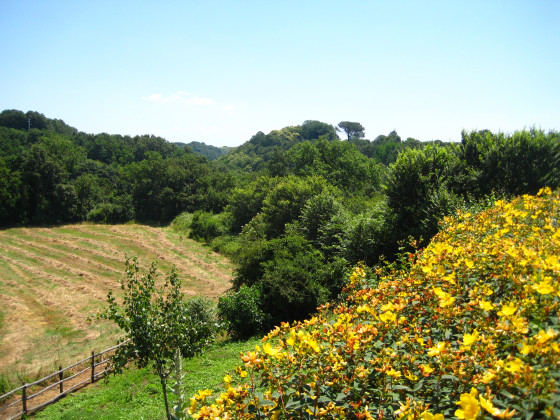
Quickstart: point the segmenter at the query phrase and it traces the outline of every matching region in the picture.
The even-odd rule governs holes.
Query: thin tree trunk
[[[171,415],[170,413],[168,400],[167,391],[166,381],[164,377],[160,374],[160,379],[163,391],[164,401],[166,410],[167,418],[169,420],[171,420]]]

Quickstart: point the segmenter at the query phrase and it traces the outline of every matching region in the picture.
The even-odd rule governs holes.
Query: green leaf
[[[397,390],[404,390],[409,392],[413,392],[413,391],[410,387],[403,385],[394,385],[392,388],[392,389]]]
[[[422,388],[424,384],[424,380],[422,380],[418,382],[414,385],[413,392],[417,392],[418,391]]]
[[[345,400],[346,398],[346,394],[342,393],[339,393],[336,398],[335,401],[337,402],[341,402]]]

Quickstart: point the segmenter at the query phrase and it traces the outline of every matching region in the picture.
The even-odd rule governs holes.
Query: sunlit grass
[[[102,381],[92,387],[86,388],[65,398],[36,415],[37,419],[132,419],[165,419],[165,411],[159,378],[148,369],[139,369],[132,368],[119,375],[109,377],[107,381]],[[228,342],[215,345],[204,351],[202,355],[185,361],[183,367],[186,374],[185,383],[185,389],[188,396],[198,389],[203,388],[211,388],[217,391],[223,389],[222,382],[225,372],[232,370],[239,359],[239,354],[253,348],[261,339],[255,338],[245,342]]]

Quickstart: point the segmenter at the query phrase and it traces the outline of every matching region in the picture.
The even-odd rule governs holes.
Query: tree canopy
[[[352,138],[363,138],[365,135],[365,128],[358,122],[343,121],[339,123],[337,127],[343,131],[347,134],[347,139],[349,140]]]
[[[107,134],[88,134],[34,111],[7,110],[0,113],[0,226],[81,222],[120,223],[131,221],[162,224],[181,219],[187,234],[230,256],[237,266],[230,299],[221,306],[226,320],[244,310],[244,298],[251,297],[240,335],[251,334],[250,328],[268,328],[275,322],[303,317],[315,310],[315,305],[337,296],[341,289],[345,271],[359,260],[370,266],[395,257],[406,248],[410,238],[427,241],[438,231],[441,219],[459,209],[480,209],[496,199],[538,191],[542,187],[560,188],[560,134],[533,129],[507,134],[487,131],[463,132],[461,143],[421,142],[410,137],[403,141],[395,130],[372,140],[365,139],[362,124],[344,121],[336,128],[345,131],[349,140],[341,141],[332,125],[314,119],[266,133],[259,132],[242,145],[215,159],[218,150],[193,141],[196,153],[189,146],[173,144],[158,136],[127,136]],[[233,319],[229,319],[229,326],[241,326]],[[212,152],[212,160],[203,155]]]

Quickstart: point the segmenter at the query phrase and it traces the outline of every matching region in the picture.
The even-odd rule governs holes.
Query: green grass
[[[161,388],[158,377],[148,369],[140,369],[132,368],[120,375],[110,376],[95,385],[70,395],[40,412],[35,417],[39,419],[142,419],[165,419],[165,413]],[[260,338],[254,338],[244,342],[234,342],[230,341],[214,345],[208,349],[201,355],[184,362],[186,398],[190,398],[197,390],[209,388],[218,391],[223,390],[223,376],[240,363],[240,352],[245,352],[253,349],[255,345],[260,343]]]

